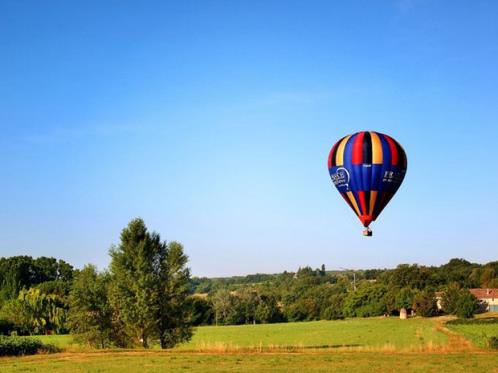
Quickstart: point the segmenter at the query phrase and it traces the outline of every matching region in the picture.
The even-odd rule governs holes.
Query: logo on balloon
[[[343,167],[338,167],[335,173],[331,174],[331,178],[334,184],[337,188],[344,188],[349,189],[350,174],[349,174],[348,170]]]

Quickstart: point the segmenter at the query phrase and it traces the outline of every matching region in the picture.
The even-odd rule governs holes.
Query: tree
[[[29,317],[25,312],[22,304],[19,299],[9,299],[3,306],[0,313],[0,319],[11,326],[10,331],[15,331],[20,335],[24,335],[33,334],[30,326]]]
[[[189,297],[189,301],[192,325],[196,326],[203,325],[209,325],[213,323],[214,319],[214,311],[213,306],[211,302],[205,298],[195,294]]]
[[[480,304],[477,298],[466,289],[465,289],[460,292],[459,298],[456,304],[456,308],[455,313],[457,317],[462,318],[472,318],[476,312],[477,313],[480,308]]]
[[[456,314],[457,304],[459,299],[461,295],[461,289],[459,283],[450,283],[445,290],[441,300],[441,306],[443,311],[448,314]]]
[[[427,317],[431,317],[437,315],[438,311],[437,304],[434,292],[427,290],[422,290],[416,294],[413,301],[415,310],[419,316]]]
[[[113,341],[113,314],[108,295],[108,291],[110,276],[106,273],[98,273],[94,265],[86,265],[80,272],[73,283],[69,298],[70,309],[69,314],[69,323],[72,333],[77,334],[79,339],[94,347],[105,348],[110,346]]]
[[[321,319],[330,320],[344,319],[344,315],[343,311],[344,301],[345,296],[342,294],[336,294],[331,296],[328,300],[328,306],[322,310],[320,315]]]
[[[148,348],[150,338],[156,330],[157,325],[158,301],[158,293],[157,288],[158,280],[155,267],[159,264],[158,254],[161,250],[161,242],[157,234],[150,235],[142,219],[133,219],[121,233],[121,244],[117,247],[111,248],[110,252],[111,258],[110,272],[112,277],[111,282],[111,303],[116,310],[130,334],[134,335],[137,342],[141,342],[144,348]]]
[[[413,305],[413,299],[415,294],[414,290],[408,287],[403,287],[397,294],[395,300],[396,309],[399,310],[403,308],[406,309],[411,309]]]
[[[357,290],[349,293],[346,297],[344,303],[344,312],[345,316],[355,317],[362,317],[379,316],[385,314],[387,310],[386,305],[385,298],[388,288],[381,284],[371,284],[367,282],[360,285]]]
[[[111,248],[110,253],[112,259],[110,267],[111,277],[111,303],[116,310],[119,318],[137,342],[141,342],[144,348],[148,348],[150,340],[156,338],[160,341],[162,348],[170,347],[176,344],[189,339],[192,333],[187,299],[189,286],[190,273],[186,265],[188,260],[180,244],[173,242],[169,245],[162,241],[158,233],[149,233],[142,219],[133,219],[121,233],[121,242],[119,246]]]
[[[2,318],[10,322],[23,334],[44,334],[51,330],[58,332],[64,330],[65,326],[67,311],[64,304],[56,294],[44,294],[39,289],[31,288],[21,290],[17,299],[8,301],[2,309]]]
[[[3,301],[16,298],[22,288],[28,289],[43,282],[59,280],[61,281],[70,282],[73,274],[73,267],[62,260],[57,261],[55,258],[43,257],[34,259],[30,256],[15,256],[7,258],[0,258],[0,306]]]
[[[261,293],[260,296],[260,300],[256,308],[255,315],[257,322],[262,323],[271,323],[280,322],[284,320],[282,313],[278,305],[278,300],[275,294],[267,293]]]
[[[186,266],[189,258],[184,254],[182,245],[177,242],[170,242],[166,247],[166,243],[158,245],[159,250],[158,283],[158,296],[153,299],[158,299],[157,312],[157,316],[158,321],[157,328],[161,348],[170,348],[181,342],[187,341],[191,338],[192,334],[191,309],[187,300],[189,293],[190,270]]]

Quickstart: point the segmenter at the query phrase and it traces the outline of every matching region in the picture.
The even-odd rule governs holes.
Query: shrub
[[[0,336],[0,356],[15,356],[35,354],[40,352],[51,353],[58,352],[59,350],[56,346],[49,344],[43,344],[40,340],[32,338],[26,337],[12,337]]]
[[[457,317],[462,318],[473,318],[474,314],[481,308],[479,302],[475,296],[471,294],[468,290],[463,290],[459,299],[456,304],[456,308],[455,312]]]
[[[433,292],[427,290],[423,290],[416,295],[414,299],[414,304],[417,314],[417,315],[425,317],[431,317],[437,315],[438,310],[436,300]]]

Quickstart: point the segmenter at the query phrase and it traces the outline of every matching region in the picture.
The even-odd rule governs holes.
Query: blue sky
[[[391,267],[403,262],[438,265],[458,256],[480,263],[498,259],[496,243],[498,134],[498,3],[494,1],[237,1],[1,1],[0,7],[0,255],[56,256],[79,266],[91,262],[102,268],[109,264],[108,249],[131,218],[140,216],[166,239],[183,242],[194,275],[216,276],[294,270],[302,265],[357,268]],[[374,235],[370,240],[361,236],[361,224],[333,187],[326,166],[329,149],[339,137],[361,130],[374,130],[390,134],[406,148],[409,164],[407,177],[394,199],[373,225]]]

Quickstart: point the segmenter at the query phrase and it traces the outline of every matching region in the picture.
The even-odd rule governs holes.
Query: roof
[[[488,289],[476,288],[474,289],[469,289],[469,290],[476,298],[481,299],[494,298],[498,298],[498,289],[494,288],[495,289]]]

